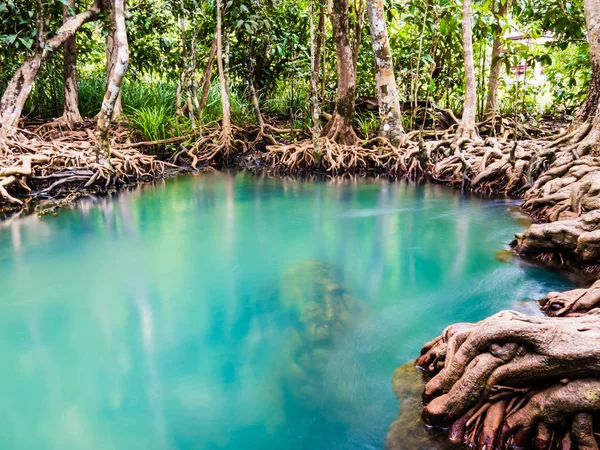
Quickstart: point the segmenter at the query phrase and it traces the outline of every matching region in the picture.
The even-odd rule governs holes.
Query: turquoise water
[[[453,321],[476,321],[507,307],[536,313],[535,303],[521,300],[539,298],[544,292],[571,286],[566,280],[545,271],[500,262],[494,257],[520,228],[507,211],[515,203],[508,200],[479,200],[439,186],[382,182],[307,182],[260,179],[244,174],[217,174],[177,179],[109,198],[81,202],[78,208],[42,218],[24,216],[0,223],[0,448],[13,450],[156,449],[380,449],[399,407],[389,387],[394,368],[416,356],[421,346]]]

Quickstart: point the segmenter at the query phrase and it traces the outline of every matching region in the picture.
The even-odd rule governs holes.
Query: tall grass
[[[85,77],[80,77],[78,81],[78,104],[80,112],[83,117],[94,117],[100,110],[104,94],[105,86],[105,78],[104,74],[95,74]]]
[[[232,121],[238,125],[243,126],[251,124],[255,124],[255,119],[252,105],[245,90],[234,84],[230,88],[230,102]],[[222,106],[219,82],[215,81],[211,86],[209,92],[208,100],[206,105],[202,112],[202,119],[204,123],[208,123],[222,119]]]
[[[298,128],[307,129],[310,125],[310,94],[308,84],[303,82],[296,82],[293,87],[289,83],[279,82],[271,94],[271,96],[263,101],[263,111],[265,114],[277,116],[281,119],[288,119],[293,122],[293,128]]]
[[[358,114],[356,119],[361,129],[363,134],[363,138],[366,142],[370,137],[371,133],[376,132],[379,126],[379,120],[376,114],[372,112],[368,112],[363,114]]]
[[[124,115],[129,121],[133,131],[141,138],[149,141],[162,140],[190,131],[192,127],[187,118],[176,117],[176,98],[177,84],[176,80],[160,80],[143,77],[137,78],[126,78],[122,90],[122,102]],[[292,121],[294,128],[307,128],[310,124],[310,107],[308,85],[300,81],[295,84],[293,91],[289,83],[281,82],[268,98],[261,97],[259,101],[263,114],[276,117],[281,121]],[[48,118],[55,117],[57,109],[61,113],[63,108],[62,81],[60,76],[56,75],[50,79],[41,78],[35,86],[26,110],[36,117]],[[79,96],[79,109],[82,116],[90,118],[97,115],[101,107],[105,91],[106,76],[103,71],[80,73],[78,82]],[[256,125],[256,120],[252,104],[245,82],[232,80],[230,87],[230,99],[232,122],[240,126]],[[206,124],[223,119],[219,82],[216,76],[209,90],[208,101],[201,115],[203,119],[196,122]]]
[[[175,104],[177,83],[152,80],[134,79],[128,79],[126,78],[123,85],[122,94],[122,102],[125,114],[145,108],[167,106]],[[78,84],[79,92],[79,105],[80,113],[85,117],[93,117],[99,112],[103,99],[106,81],[104,73],[94,73],[85,77],[80,77]]]

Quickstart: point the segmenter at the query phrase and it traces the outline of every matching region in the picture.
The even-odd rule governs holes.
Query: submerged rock
[[[503,263],[510,263],[514,261],[515,256],[512,250],[499,250],[495,255],[495,259]]]
[[[290,339],[285,342],[282,369],[286,390],[296,401],[307,407],[313,407],[322,403],[326,399],[322,387],[327,366],[330,362],[331,353],[337,343],[341,342],[345,333],[362,309],[360,302],[349,293],[348,289],[338,282],[335,269],[329,264],[318,260],[311,260],[299,264],[287,270],[282,277],[279,287],[279,299],[281,306],[289,312],[291,321],[290,332]]]
[[[431,435],[421,420],[422,404],[421,396],[425,387],[423,376],[415,367],[414,362],[410,362],[397,368],[393,375],[392,382],[392,389],[400,404],[398,418],[391,424],[386,440],[386,450],[440,450],[450,448],[436,435]]]

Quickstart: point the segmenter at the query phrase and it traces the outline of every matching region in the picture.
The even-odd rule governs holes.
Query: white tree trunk
[[[320,164],[321,155],[320,142],[321,129],[320,122],[320,111],[318,93],[319,60],[319,56],[317,52],[317,48],[316,35],[314,21],[314,5],[313,0],[309,0],[309,15],[310,37],[311,74],[310,81],[310,86],[312,109],[312,121],[313,125],[312,129],[313,149],[316,161]]]
[[[216,57],[218,40],[215,34],[211,47],[207,62],[202,79],[201,86],[202,84],[202,91],[200,103],[199,108],[200,116],[207,103],[212,79],[213,67],[214,61]]]
[[[225,70],[224,67],[223,47],[222,24],[222,0],[217,0],[217,60],[219,76],[223,116],[222,127],[223,136],[229,136],[232,134],[231,121],[231,113],[229,93]]]
[[[26,101],[31,91],[35,79],[43,61],[47,58],[49,51],[55,51],[65,44],[69,38],[75,35],[82,25],[96,17],[101,10],[99,0],[96,0],[91,8],[77,15],[65,23],[59,28],[54,36],[45,43],[45,47],[41,50],[36,50],[36,52],[26,60],[13,76],[0,100],[0,136],[5,136],[11,133],[16,128]]]
[[[389,140],[395,146],[399,145],[402,136],[404,132],[402,122],[397,85],[394,73],[393,62],[385,18],[383,0],[367,0],[367,6],[376,70],[376,79],[381,129],[380,132],[381,136]]]
[[[114,76],[113,72],[115,71],[119,63],[118,58],[119,47],[117,26],[116,19],[116,13],[114,4],[114,0],[104,0],[104,11],[108,13],[109,19],[109,23],[107,33],[105,40],[106,48],[106,88],[108,88],[110,81]],[[121,93],[116,99],[113,113],[114,115],[113,120],[118,119],[122,113],[122,108]]]
[[[82,120],[78,107],[78,88],[77,65],[77,51],[76,36],[74,35],[68,39],[64,46],[64,108],[61,120],[68,123],[76,123]],[[72,18],[69,8],[74,10],[75,6],[75,0],[68,0],[69,6],[63,4],[63,24]]]
[[[471,0],[463,0],[462,25],[463,44],[466,86],[465,99],[462,119],[457,136],[464,137],[475,138],[477,134],[475,128],[476,124],[477,102],[477,93],[474,62],[472,27],[472,21]]]
[[[110,166],[110,143],[109,139],[110,125],[116,116],[115,111],[115,106],[119,97],[129,58],[129,52],[126,29],[125,16],[125,0],[114,0],[114,9],[116,48],[117,48],[115,66],[111,72],[111,77],[108,81],[108,86],[105,93],[101,109],[98,115],[97,130],[98,145],[97,148],[97,159],[100,164]]]

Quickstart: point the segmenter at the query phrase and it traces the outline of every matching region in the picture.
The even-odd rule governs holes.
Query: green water
[[[535,304],[520,302],[570,285],[554,274],[497,261],[494,254],[505,246],[520,227],[506,210],[515,203],[508,200],[479,200],[435,185],[418,186],[380,181],[312,183],[263,179],[241,174],[192,176],[82,204],[78,208],[47,217],[24,216],[0,223],[0,448],[13,450],[156,449],[381,449],[398,407],[389,385],[395,367],[415,357],[423,343],[454,321],[476,321],[505,308],[536,312]]]

